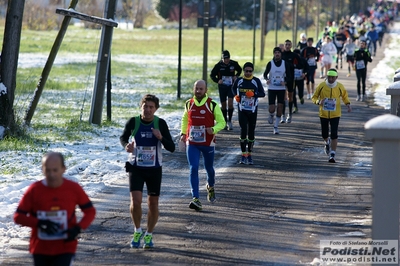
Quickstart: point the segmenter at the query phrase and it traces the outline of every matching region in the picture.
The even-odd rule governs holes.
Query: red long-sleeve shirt
[[[60,187],[54,188],[49,187],[44,184],[44,180],[35,182],[28,188],[20,202],[18,207],[14,215],[14,220],[17,224],[32,227],[29,252],[33,254],[56,255],[66,253],[75,253],[77,246],[77,240],[66,242],[62,239],[58,240],[43,240],[38,238],[38,229],[37,225],[39,220],[37,217],[37,211],[51,212],[66,211],[67,217],[68,228],[78,225],[83,229],[86,229],[94,219],[96,211],[87,195],[79,184],[70,180],[63,178],[63,183]],[[77,204],[83,212],[82,218],[78,223],[76,217],[75,210]]]

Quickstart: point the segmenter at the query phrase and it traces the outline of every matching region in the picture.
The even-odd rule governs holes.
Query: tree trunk
[[[144,7],[143,1],[139,0],[138,1],[137,8],[135,17],[134,28],[143,28],[145,13],[146,13],[146,9]]]
[[[281,5],[279,14],[278,19],[278,29],[281,29],[283,22],[285,8],[287,5],[288,0],[283,0]]]
[[[18,62],[23,15],[25,0],[8,0],[8,6],[7,10],[1,59],[0,75],[1,81],[7,89],[5,94],[0,94],[0,125],[5,127],[6,131],[12,130],[10,131],[13,132],[15,128],[15,121],[13,104],[14,104],[16,81],[16,77]]]

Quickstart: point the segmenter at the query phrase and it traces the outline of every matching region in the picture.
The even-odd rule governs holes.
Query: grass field
[[[183,29],[182,34],[182,55],[181,98],[177,99],[178,37],[178,30],[174,29],[148,30],[144,29],[127,30],[116,28],[113,33],[111,57],[112,87],[112,122],[106,122],[106,102],[104,106],[102,127],[113,126],[121,126],[133,111],[137,110],[139,99],[146,93],[154,93],[160,97],[161,101],[160,113],[180,110],[185,100],[192,96],[192,87],[195,80],[202,78],[204,29]],[[101,30],[87,29],[70,25],[55,60],[62,60],[53,66],[42,95],[31,122],[31,127],[20,137],[7,139],[0,142],[0,150],[22,150],[27,148],[36,149],[49,141],[70,140],[74,135],[77,139],[86,137],[82,132],[94,133],[99,127],[87,123],[89,114],[96,70],[97,56],[100,44]],[[41,73],[58,31],[39,31],[23,30],[21,36],[20,55],[14,104],[17,121],[21,123],[40,77]],[[242,65],[253,58],[253,30],[224,29],[224,48],[230,51],[232,59],[237,61]],[[272,58],[272,50],[275,45],[275,32],[270,32],[266,37],[264,60],[260,60],[260,31],[256,31],[255,57],[256,74],[261,74],[266,64]],[[211,28],[208,33],[208,53],[207,62],[208,74],[221,57],[221,29]],[[217,99],[217,86],[208,78],[209,95]],[[291,37],[291,32],[279,32],[278,36],[281,42]],[[4,26],[0,26],[0,40],[3,40]],[[25,66],[24,61],[39,62]]]

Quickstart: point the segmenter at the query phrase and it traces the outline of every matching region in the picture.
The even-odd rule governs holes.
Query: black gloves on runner
[[[56,223],[49,220],[39,220],[38,225],[37,225],[40,229],[44,231],[48,234],[51,235],[57,233],[59,228],[60,228],[60,225]]]
[[[66,242],[75,240],[81,231],[81,230],[80,226],[75,226],[73,227],[68,229],[63,232],[63,233],[67,233],[68,234],[68,238],[64,241]]]

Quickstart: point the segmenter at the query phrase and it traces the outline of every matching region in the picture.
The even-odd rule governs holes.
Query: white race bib
[[[222,82],[224,85],[228,85],[228,86],[232,85],[233,77],[231,76],[222,76]]]
[[[280,71],[276,71],[274,76],[272,76],[271,81],[271,83],[275,86],[283,86],[282,83],[284,80],[283,73]]]
[[[146,167],[151,167],[155,166],[156,162],[156,147],[154,146],[139,146],[137,147],[137,151],[136,162],[137,166]]]
[[[300,80],[302,76],[302,69],[295,69],[294,72],[294,77],[296,80]]]
[[[323,110],[328,111],[336,111],[336,99],[326,98],[325,99],[323,105]]]
[[[49,235],[44,231],[39,228],[38,231],[38,238],[42,240],[56,240],[67,239],[68,236],[67,233],[61,233],[64,231],[68,229],[67,216],[67,211],[65,210],[60,210],[56,211],[37,211],[37,218],[40,220],[49,220],[58,224],[59,224],[59,228],[57,232],[54,234]]]
[[[357,60],[356,63],[356,68],[359,69],[365,69],[365,64],[364,60]]]
[[[190,129],[190,134],[189,139],[190,141],[199,143],[206,142],[206,127],[204,126],[191,126]]]
[[[309,66],[315,66],[316,64],[316,59],[314,58],[309,58],[307,61]]]
[[[242,110],[247,110],[251,111],[253,110],[254,102],[254,97],[250,97],[250,98],[243,96],[241,98],[241,102]]]

